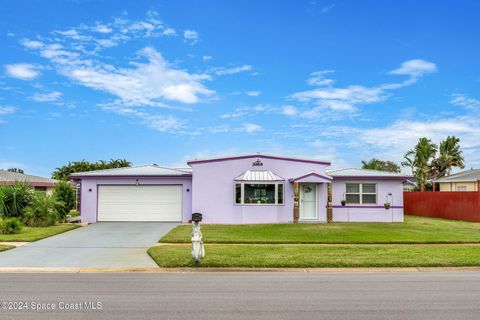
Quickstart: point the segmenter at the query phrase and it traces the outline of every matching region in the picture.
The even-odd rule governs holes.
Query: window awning
[[[234,179],[236,181],[284,181],[285,179],[279,176],[271,171],[261,171],[247,170],[242,174]]]
[[[312,171],[300,176],[289,179],[290,182],[294,182],[315,183],[327,183],[332,181],[332,177],[331,177],[327,175],[323,175]]]

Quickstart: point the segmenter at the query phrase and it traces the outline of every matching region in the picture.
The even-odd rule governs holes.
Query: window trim
[[[347,205],[351,204],[352,205],[366,205],[364,206],[373,205],[377,205],[378,203],[378,184],[373,182],[348,182],[346,183],[345,184],[345,196],[344,200],[346,201],[347,199],[347,195],[358,195],[359,197],[359,202],[346,202]],[[363,195],[375,195],[375,203],[363,203]],[[347,190],[347,184],[355,184],[359,185],[359,192],[352,192],[348,193]],[[375,193],[369,192],[363,192],[363,185],[366,184],[371,184],[375,186]]]
[[[234,197],[233,202],[235,206],[285,206],[285,186],[284,182],[274,181],[270,182],[260,181],[234,181],[233,188]],[[275,203],[244,203],[244,184],[250,184],[271,185],[275,185]],[[240,203],[236,203],[236,187],[239,183],[241,186],[241,194]],[[282,196],[283,202],[278,204],[278,185],[282,185]]]

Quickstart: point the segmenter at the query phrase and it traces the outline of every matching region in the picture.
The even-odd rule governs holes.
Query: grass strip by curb
[[[206,244],[206,257],[202,260],[201,267],[250,268],[333,268],[344,267],[351,268],[374,267],[457,267],[480,266],[480,247],[472,246],[439,245],[435,246],[425,245],[394,245],[384,246],[380,245],[360,246],[353,245],[333,246],[323,245],[319,246],[311,245],[240,245]],[[147,251],[160,267],[167,268],[194,267],[195,263],[191,258],[189,246],[154,246]]]
[[[52,236],[69,231],[75,229],[79,227],[78,225],[70,224],[60,224],[56,225],[47,227],[24,227],[20,233],[14,234],[0,234],[0,242],[31,242],[35,241]]]
[[[15,248],[14,246],[4,245],[0,245],[0,252],[3,251],[4,251]]]

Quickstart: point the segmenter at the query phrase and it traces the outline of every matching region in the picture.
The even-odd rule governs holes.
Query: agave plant
[[[58,219],[58,215],[56,209],[58,203],[54,197],[50,195],[40,193],[36,193],[34,197],[31,205],[25,209],[23,221],[24,221],[25,225],[32,227],[39,227],[50,226],[56,223]]]
[[[2,217],[22,217],[25,208],[32,202],[33,196],[33,191],[31,187],[27,184],[17,182],[13,185],[9,186],[0,186],[0,213]]]

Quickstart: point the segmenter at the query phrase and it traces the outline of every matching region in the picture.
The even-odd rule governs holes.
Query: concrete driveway
[[[147,248],[157,243],[160,238],[179,224],[175,223],[136,222],[103,222],[90,225],[35,242],[4,252],[0,253],[0,267],[21,267],[78,268],[123,268],[146,267],[157,267],[155,263],[146,252]]]

